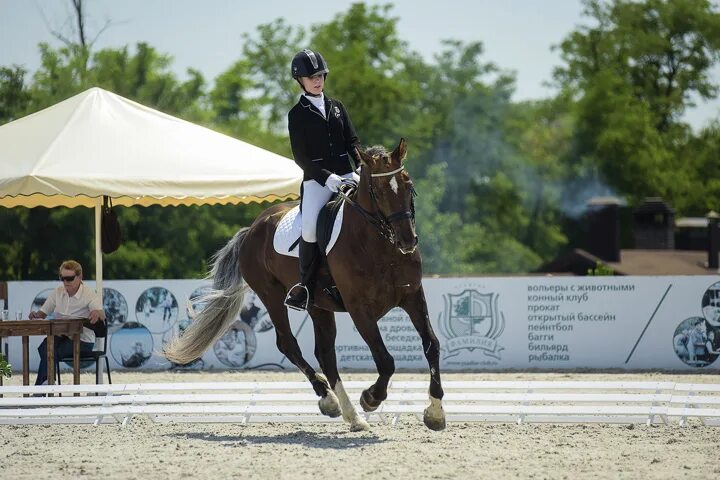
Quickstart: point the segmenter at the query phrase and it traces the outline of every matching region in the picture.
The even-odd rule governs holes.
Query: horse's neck
[[[338,244],[342,243],[344,247],[349,247],[349,251],[360,251],[371,252],[372,256],[356,264],[354,268],[358,268],[366,275],[383,275],[390,285],[404,285],[413,282],[415,278],[421,278],[420,262],[411,260],[410,256],[404,255],[388,241],[366,215],[369,214],[373,216],[377,215],[377,207],[370,194],[369,184],[361,180],[353,200],[365,213],[356,208],[350,208],[346,205],[344,210],[343,227],[348,229],[350,235],[341,235],[338,239]],[[389,287],[385,289],[386,293],[392,297],[394,290]],[[395,263],[396,267],[388,269],[386,265]]]
[[[358,235],[352,235],[349,237],[361,242],[367,246],[371,244],[378,248],[388,244],[387,239],[383,237],[377,226],[373,224],[371,219],[368,218],[368,215],[372,217],[377,221],[377,217],[378,209],[370,193],[369,185],[364,177],[358,186],[357,190],[353,199],[357,206],[361,208],[364,212],[352,208],[348,220],[354,233],[362,233]]]
[[[358,186],[355,200],[358,205],[363,208],[366,212],[374,214],[376,211],[376,207],[374,203],[370,194],[369,183],[363,179]]]
[[[375,203],[372,199],[368,185],[363,178],[351,198],[358,208],[345,208],[345,216],[343,228],[348,228],[357,234],[344,237],[351,242],[361,242],[367,245],[369,242],[382,241],[386,241],[380,234],[377,228],[371,222],[367,215],[374,217],[377,211]]]

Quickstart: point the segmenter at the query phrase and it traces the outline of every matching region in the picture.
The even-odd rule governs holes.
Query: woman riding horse
[[[349,115],[341,102],[324,95],[324,83],[329,71],[327,63],[319,52],[307,49],[296,54],[291,63],[291,74],[304,91],[297,104],[288,113],[288,126],[292,150],[295,161],[304,171],[302,188],[301,211],[302,233],[299,249],[300,282],[291,288],[285,300],[285,305],[296,310],[306,310],[313,302],[313,290],[314,276],[320,256],[317,241],[316,225],[319,212],[331,197],[333,192],[337,192],[344,179],[355,179],[356,184],[360,177],[354,172],[360,164],[354,155],[359,142]]]
[[[327,267],[357,331],[368,346],[378,371],[377,381],[362,392],[359,403],[366,412],[375,411],[387,397],[388,384],[396,368],[384,341],[377,322],[394,307],[403,308],[419,335],[430,370],[429,405],[424,412],[424,425],[436,431],[446,427],[439,364],[440,346],[431,324],[422,284],[422,264],[415,227],[414,190],[412,181],[404,166],[408,146],[404,138],[391,153],[379,146],[364,151],[354,148],[357,140],[345,108],[337,100],[303,95],[289,116],[291,141],[296,160],[306,170],[302,200],[302,234],[305,246],[300,250],[301,293],[286,296],[287,289],[297,281],[297,262],[294,257],[278,253],[273,246],[273,238],[283,217],[295,207],[295,203],[282,203],[268,208],[248,227],[242,229],[215,255],[211,275],[214,290],[198,300],[206,305],[188,329],[164,348],[167,358],[177,364],[186,364],[200,357],[235,321],[243,305],[243,297],[249,286],[262,301],[275,327],[277,347],[306,377],[319,397],[320,412],[331,417],[342,415],[352,430],[366,430],[370,425],[357,413],[344,388],[338,372],[335,345],[337,331],[333,312],[342,311],[337,301],[321,289],[310,302],[314,282],[311,274],[319,256],[315,250],[315,220],[319,209],[344,180],[353,177],[350,155],[355,154],[362,165],[355,193],[345,198],[340,232],[334,245],[325,257]],[[315,338],[315,356],[325,376],[317,372],[304,358],[291,328],[285,303],[306,308],[313,322]],[[321,95],[327,64],[317,52],[305,50],[293,59],[293,74],[309,94]]]

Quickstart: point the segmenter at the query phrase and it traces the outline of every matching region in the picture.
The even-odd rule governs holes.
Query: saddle
[[[327,256],[335,244],[341,229],[345,202],[343,197],[335,193],[321,210],[318,216],[317,225],[317,232],[318,246],[321,253],[321,260],[317,268],[315,292],[321,291],[328,295],[339,311],[346,311],[343,301],[333,279],[327,264]],[[285,214],[279,223],[274,236],[273,245],[277,253],[284,255],[298,257],[299,253],[298,245],[301,238],[301,226],[300,207],[296,206]],[[345,186],[344,193],[349,196],[355,189]]]
[[[333,238],[333,234],[335,222],[345,202],[336,192],[321,210],[318,216],[317,225],[317,235],[318,245],[321,252],[325,252],[324,257],[329,252],[334,244],[337,237]],[[337,227],[337,233],[339,234],[341,223]]]

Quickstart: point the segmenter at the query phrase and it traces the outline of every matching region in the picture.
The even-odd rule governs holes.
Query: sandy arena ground
[[[696,422],[683,429],[677,426],[575,425],[449,423],[444,432],[432,432],[410,417],[396,426],[373,424],[371,432],[351,433],[343,424],[193,424],[161,425],[137,417],[127,428],[113,425],[0,426],[0,478],[15,479],[45,478],[68,479],[84,478],[131,479],[201,478],[207,480],[231,478],[254,479],[315,479],[331,477],[347,480],[361,478],[386,479],[555,478],[694,479],[719,478],[720,427],[705,427]],[[479,373],[475,374],[444,374],[444,380],[591,380],[664,381],[720,383],[716,375],[602,373],[551,374],[547,373]],[[229,381],[292,381],[304,379],[298,372],[168,372],[142,373],[113,371],[114,383]],[[375,379],[375,374],[343,373],[344,381]],[[393,379],[426,380],[426,374],[398,373]],[[94,382],[93,374],[83,374],[82,383]],[[18,384],[22,379],[16,373],[9,383]]]

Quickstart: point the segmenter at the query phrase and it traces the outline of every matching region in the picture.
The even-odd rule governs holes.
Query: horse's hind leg
[[[336,355],[335,351],[336,327],[334,313],[314,308],[309,311],[313,321],[315,336],[315,354],[320,366],[328,380],[332,390],[329,395],[320,401],[320,407],[322,412],[332,417],[342,414],[344,420],[350,424],[351,431],[369,430],[369,424],[358,415],[344,388],[338,372]],[[338,409],[337,415],[322,411],[324,407],[328,409],[333,407]],[[331,400],[335,400],[335,405],[330,404]]]
[[[315,392],[321,399],[325,399],[331,391],[326,379],[312,368],[303,357],[299,346],[290,326],[287,309],[284,304],[285,293],[283,285],[278,284],[276,288],[271,289],[267,288],[262,291],[256,290],[256,292],[267,309],[269,315],[275,327],[276,335],[276,343],[279,350],[308,378]]]
[[[424,352],[430,368],[430,381],[429,394],[431,404],[424,410],[424,422],[427,427],[433,430],[443,430],[446,425],[445,415],[441,401],[444,395],[441,382],[439,364],[439,342],[432,328],[428,312],[423,288],[421,286],[417,292],[406,297],[401,306],[408,314],[422,340]]]
[[[375,363],[379,376],[375,383],[367,389],[363,391],[360,400],[360,404],[364,411],[369,412],[375,411],[387,397],[387,388],[389,381],[395,370],[394,360],[392,356],[388,351],[381,336],[376,320],[362,312],[352,311],[351,316],[358,331],[370,349]]]

